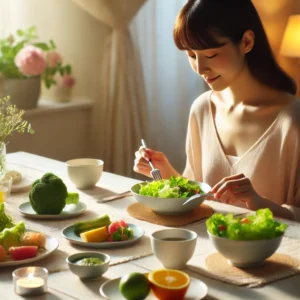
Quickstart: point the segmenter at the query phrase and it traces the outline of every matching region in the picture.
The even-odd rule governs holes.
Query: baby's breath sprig
[[[25,112],[24,110],[20,110],[14,105],[9,104],[10,96],[6,96],[8,97],[0,98],[0,142],[5,142],[9,136],[13,134],[13,132],[17,132],[22,133],[26,132],[32,134],[34,133],[34,131],[31,127],[31,124],[27,121],[22,119],[23,116]]]

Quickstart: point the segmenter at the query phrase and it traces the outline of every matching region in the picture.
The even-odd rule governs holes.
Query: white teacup
[[[163,265],[165,268],[172,269],[180,269],[184,268],[186,264],[191,258],[195,250],[197,239],[198,236],[196,232],[185,229],[177,228],[172,228],[170,229],[165,229],[154,232],[151,236],[151,246],[154,254]]]
[[[70,160],[66,162],[69,179],[73,182],[77,189],[88,189],[93,188],[101,176],[103,169],[104,162],[102,160],[87,158],[81,158],[77,159]]]

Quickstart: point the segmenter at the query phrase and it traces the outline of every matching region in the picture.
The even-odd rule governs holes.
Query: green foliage
[[[163,198],[186,198],[194,195],[200,193],[204,193],[200,189],[199,185],[193,184],[186,178],[178,176],[178,177],[173,176],[168,180],[162,179],[164,180],[155,181],[145,184],[141,184],[140,191],[139,189],[139,194],[147,196]]]
[[[224,215],[220,213],[215,213],[206,221],[206,225],[209,232],[214,235],[227,238],[233,240],[254,240],[269,239],[277,237],[283,234],[287,227],[287,225],[283,223],[278,222],[273,219],[273,215],[269,208],[264,209],[256,210],[256,215],[250,215],[245,218],[234,217],[233,214]]]
[[[36,180],[33,184],[29,194],[30,203],[35,212],[39,214],[60,214],[66,204],[78,203],[79,197],[78,193],[73,193],[69,196],[67,188],[62,179],[55,175],[51,173],[45,173],[41,179]]]
[[[4,203],[1,203],[0,206],[0,232],[1,232],[6,228],[10,228],[16,225],[14,223],[11,216],[6,214],[5,212],[5,208]]]
[[[10,247],[14,247],[22,245],[21,244],[21,238],[22,236],[25,232],[25,225],[23,221],[20,221],[17,225],[13,226],[14,227],[4,229],[0,234],[0,245],[1,245],[8,251]]]
[[[56,49],[56,45],[52,39],[47,43],[37,41],[39,37],[38,38],[36,27],[32,26],[24,30],[17,30],[16,34],[15,36],[11,35],[6,38],[0,40],[0,73],[6,78],[19,78],[23,79],[28,78],[20,72],[15,64],[14,60],[17,54],[23,47],[27,45],[31,45],[41,49],[45,52],[52,51]],[[47,66],[42,76],[42,80],[44,81],[46,87],[49,88],[57,82],[52,78],[56,74],[62,75],[71,73],[71,66],[69,65],[58,64],[56,67],[51,67]]]
[[[20,110],[14,105],[9,105],[9,103],[10,97],[7,97],[0,99],[0,142],[5,142],[8,136],[12,135],[14,131],[15,132],[22,133],[26,132],[32,134],[34,133],[34,131],[31,127],[31,124],[27,122],[28,121],[22,119],[24,112],[25,114],[24,110]]]

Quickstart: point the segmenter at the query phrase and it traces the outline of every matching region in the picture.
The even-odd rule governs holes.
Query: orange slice
[[[184,272],[178,270],[170,269],[162,269],[160,270],[155,270],[148,274],[148,279],[150,282],[152,291],[158,299],[163,300],[179,300],[183,299],[188,289],[190,283],[190,279],[189,275]]]

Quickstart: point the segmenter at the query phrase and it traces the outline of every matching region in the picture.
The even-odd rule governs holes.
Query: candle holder
[[[47,292],[48,271],[46,268],[34,267],[26,267],[20,268],[15,270],[12,274],[14,286],[14,290],[16,294],[23,296],[39,295]]]

